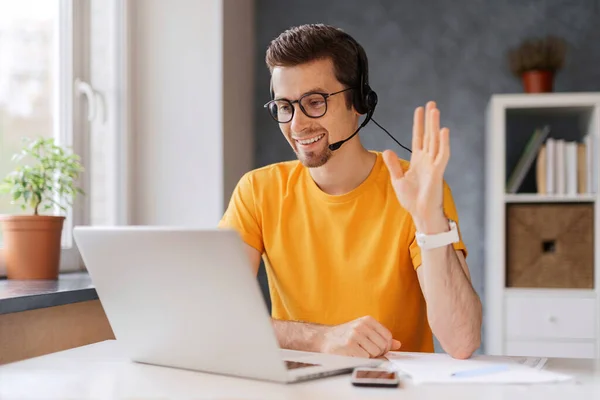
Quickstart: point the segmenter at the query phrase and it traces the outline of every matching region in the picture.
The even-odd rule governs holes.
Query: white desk
[[[140,364],[130,362],[121,355],[117,341],[107,341],[100,343],[6,365],[0,367],[0,399],[164,399],[312,399],[377,399],[381,398],[400,399],[433,399],[437,400],[502,399],[517,400],[521,399],[568,400],[600,399],[600,360],[549,359],[546,369],[576,375],[575,383],[524,386],[428,385],[413,386],[408,383],[397,389],[357,388],[350,385],[349,374],[306,382],[287,385],[256,381]]]

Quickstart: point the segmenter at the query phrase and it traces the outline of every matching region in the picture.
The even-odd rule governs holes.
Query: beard
[[[298,148],[298,144],[294,143],[293,149],[298,159],[305,167],[310,168],[317,168],[323,166],[331,157],[333,153],[329,148],[328,135],[327,135],[317,143],[323,147],[321,149],[315,150],[306,151]]]
[[[330,159],[332,152],[327,146],[325,149],[319,152],[300,152],[296,151],[296,154],[299,160],[305,167],[310,168],[316,168],[320,167],[326,163]]]

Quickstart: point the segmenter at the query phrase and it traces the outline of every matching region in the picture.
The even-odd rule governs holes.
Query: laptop
[[[188,228],[145,226],[76,226],[73,232],[74,238],[116,338],[128,357],[135,362],[283,383],[295,382],[351,372],[355,367],[375,367],[383,360],[362,358],[280,349],[258,281],[251,268],[240,236],[235,231],[222,229],[206,230]]]

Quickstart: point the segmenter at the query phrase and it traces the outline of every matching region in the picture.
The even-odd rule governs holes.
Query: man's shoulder
[[[397,156],[397,160],[398,159],[402,169],[405,172],[409,169],[410,165],[410,161],[399,156]],[[389,172],[386,165],[382,161],[381,164],[382,169],[384,173],[388,176],[389,176]],[[383,152],[381,151],[373,151],[381,160],[383,160]]]
[[[297,172],[303,167],[298,160],[291,160],[289,161],[285,161],[273,163],[253,169],[245,173],[245,179],[247,179],[251,182],[253,186],[257,186],[259,187],[278,182],[285,182],[294,176],[297,176]]]

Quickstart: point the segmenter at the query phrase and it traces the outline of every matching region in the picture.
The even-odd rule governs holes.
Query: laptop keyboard
[[[291,361],[285,360],[286,368],[289,370],[310,367],[319,366],[319,364],[304,363],[295,361]]]

